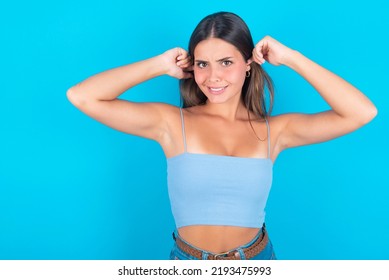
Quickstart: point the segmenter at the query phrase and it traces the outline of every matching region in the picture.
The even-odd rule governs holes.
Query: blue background
[[[338,74],[358,87],[377,105],[379,113],[372,123],[351,134],[326,143],[287,150],[280,155],[274,167],[274,182],[267,208],[267,225],[279,259],[389,259],[389,186],[387,176],[388,130],[388,8],[383,1],[266,1],[136,1],[115,0],[105,1],[69,1],[24,1],[0,5],[1,46],[0,179],[0,259],[167,259],[172,245],[171,233],[174,228],[166,187],[166,162],[162,151],[157,143],[115,131],[84,115],[69,103],[65,93],[69,87],[96,73],[153,56],[175,46],[186,47],[191,33],[199,20],[211,13],[223,10],[237,13],[246,21],[256,42],[266,35],[270,35]],[[275,114],[287,112],[316,112],[329,108],[309,84],[290,69],[266,64],[265,67],[276,83]],[[160,77],[124,93],[123,97],[135,101],[159,101],[179,105],[178,82],[171,77]]]

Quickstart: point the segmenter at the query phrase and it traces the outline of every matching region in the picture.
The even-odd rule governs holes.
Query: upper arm
[[[294,113],[277,116],[276,123],[278,123],[279,131],[279,135],[278,139],[282,149],[299,146],[312,144],[327,141],[336,138],[351,132],[362,126],[364,123],[359,123],[343,117],[331,110],[313,114],[298,114]]]
[[[136,103],[118,99],[106,101],[92,100],[83,100],[70,90],[67,93],[68,98],[76,107],[89,116],[106,125],[122,132],[147,138],[158,141],[162,138],[164,134],[168,129],[169,117],[169,113],[173,110],[174,106],[162,103]]]

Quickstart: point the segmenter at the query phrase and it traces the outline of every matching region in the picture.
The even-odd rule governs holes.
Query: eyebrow
[[[216,62],[220,62],[226,60],[232,59],[234,57],[230,56],[228,57],[226,57],[216,60]],[[205,60],[195,60],[195,62],[208,62]]]

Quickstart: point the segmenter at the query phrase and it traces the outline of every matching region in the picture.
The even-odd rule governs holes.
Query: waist
[[[231,226],[202,225],[201,225],[194,225],[190,226],[185,226],[178,229],[177,231],[180,237],[189,243],[196,247],[210,252],[217,253],[228,251],[239,246],[248,242],[255,238],[261,230],[261,228],[254,228]]]
[[[190,243],[177,233],[177,231],[174,232],[173,237],[175,241],[175,245],[176,251],[172,251],[178,256],[170,259],[188,259],[229,260],[252,259],[263,252],[265,252],[265,248],[267,248],[269,244],[269,241],[265,227],[265,224],[261,229],[257,229],[257,233],[251,240],[247,242],[243,245],[238,246],[231,249],[213,252],[199,248],[193,244]]]

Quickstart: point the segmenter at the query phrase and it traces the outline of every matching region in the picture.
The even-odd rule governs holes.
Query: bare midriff
[[[251,241],[257,234],[260,228],[251,228],[231,226],[196,225],[192,226],[187,226],[179,228],[178,232],[181,238],[192,245],[200,249],[208,251],[214,253],[221,253],[226,252],[235,248],[243,245]]]

